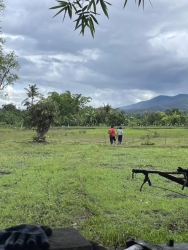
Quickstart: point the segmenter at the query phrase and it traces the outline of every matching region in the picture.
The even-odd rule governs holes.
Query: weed
[[[141,137],[142,140],[143,138],[144,142],[145,143],[141,143],[141,145],[154,145],[156,144],[150,141],[150,140],[152,136],[152,135],[153,134],[148,132],[146,135]]]
[[[159,137],[160,137],[160,134],[155,131],[154,130],[153,136],[154,138]]]
[[[85,130],[79,130],[79,134],[86,134],[87,131]]]

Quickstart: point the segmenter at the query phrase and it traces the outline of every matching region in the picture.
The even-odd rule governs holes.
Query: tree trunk
[[[50,124],[49,126],[41,129],[39,128],[36,129],[37,137],[40,137],[38,138],[43,137],[45,136],[45,135],[48,131],[50,127]]]

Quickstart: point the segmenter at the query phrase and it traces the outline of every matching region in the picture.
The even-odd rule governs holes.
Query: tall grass
[[[50,129],[47,143],[32,143],[33,131],[10,129],[0,129],[0,136],[0,220],[0,228],[21,223],[45,224],[54,228],[75,226],[88,239],[97,241],[107,246],[112,246],[116,244],[124,244],[129,236],[139,237],[154,243],[165,242],[172,237],[176,241],[187,241],[188,223],[187,218],[187,205],[188,189],[182,191],[180,185],[171,182],[157,175],[151,175],[152,186],[145,185],[142,192],[138,191],[143,180],[143,175],[137,175],[136,179],[131,179],[131,172],[133,168],[165,170],[176,170],[178,166],[188,167],[188,137],[186,129],[162,129],[150,128],[136,129],[124,128],[123,144],[116,147],[110,146],[106,128],[85,129],[87,128],[63,129]],[[153,146],[143,145],[143,138],[148,132],[152,134],[150,139],[154,144]]]

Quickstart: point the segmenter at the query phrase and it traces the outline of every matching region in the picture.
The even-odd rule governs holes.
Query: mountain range
[[[188,111],[188,94],[179,94],[175,96],[170,96],[160,95],[151,99],[146,101],[142,101],[134,104],[121,107],[117,108],[120,110],[123,110],[129,112],[135,112],[154,111],[161,111],[170,110],[174,108],[176,108],[182,111]]]

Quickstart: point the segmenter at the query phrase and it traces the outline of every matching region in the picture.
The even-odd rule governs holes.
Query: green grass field
[[[138,191],[145,176],[137,174],[136,179],[132,179],[132,168],[140,168],[154,170],[175,170],[180,166],[188,169],[188,130],[184,128],[167,129],[145,128],[131,129],[125,127],[124,132],[123,144],[116,147],[110,146],[106,128],[51,129],[48,134],[47,143],[32,143],[33,131],[1,128],[0,133],[0,228],[21,223],[44,224],[53,228],[64,227],[75,227],[89,240],[93,240],[108,246],[112,246],[116,244],[124,244],[130,236],[139,237],[154,243],[162,243],[172,238],[177,242],[187,241],[188,237],[188,205],[188,189],[181,190],[182,186],[169,181],[157,175],[150,176],[153,186],[144,185],[142,192]],[[151,133],[149,141],[155,145],[141,145],[146,142],[144,138],[147,133]]]

